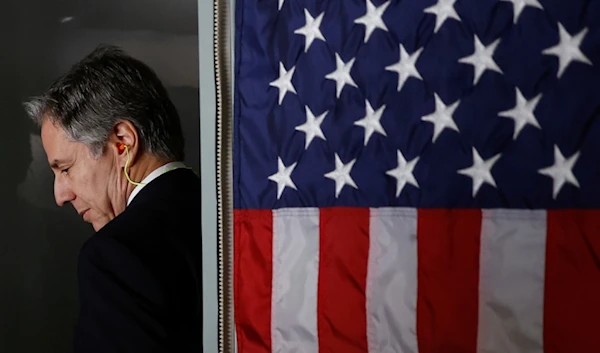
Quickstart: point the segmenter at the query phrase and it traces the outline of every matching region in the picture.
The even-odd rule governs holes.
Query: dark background
[[[0,248],[0,353],[22,352],[67,353],[72,351],[72,331],[77,315],[76,258],[80,247],[94,230],[78,217],[71,206],[60,208],[55,204],[53,193],[53,176],[49,169],[37,129],[28,122],[21,103],[30,96],[39,94],[58,76],[68,69],[72,64],[102,43],[116,44],[154,68],[167,87],[181,115],[186,141],[187,164],[199,171],[199,132],[197,2],[177,0],[85,0],[51,1],[43,0],[25,1],[9,0],[3,2],[1,27],[0,80]]]

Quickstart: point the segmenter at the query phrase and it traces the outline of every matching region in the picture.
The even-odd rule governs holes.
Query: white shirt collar
[[[187,166],[182,162],[170,162],[156,169],[146,176],[140,183],[146,185],[136,186],[131,193],[128,199],[127,205],[129,205],[135,197],[141,190],[145,186],[158,177],[164,173],[174,169],[183,168]]]

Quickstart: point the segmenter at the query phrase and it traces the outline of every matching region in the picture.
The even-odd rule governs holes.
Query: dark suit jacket
[[[74,334],[74,353],[161,353],[165,352],[182,353],[202,351],[201,224],[201,199],[199,178],[189,169],[176,169],[160,176],[144,187],[132,201],[126,210],[89,239],[81,249],[78,262],[78,274],[80,305],[79,317]]]

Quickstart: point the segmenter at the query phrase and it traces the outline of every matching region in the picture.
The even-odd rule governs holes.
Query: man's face
[[[81,143],[69,140],[64,130],[50,121],[45,121],[41,129],[41,135],[44,149],[55,176],[54,191],[56,202],[60,207],[70,202],[81,217],[87,222],[92,224],[96,232],[124,210],[126,203],[126,197],[121,186],[122,182],[116,156],[112,153],[111,149],[107,149],[99,158],[95,158],[87,146]]]

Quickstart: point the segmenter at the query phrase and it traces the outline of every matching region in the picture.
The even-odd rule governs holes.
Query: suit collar
[[[186,167],[183,162],[170,162],[156,169],[149,174],[141,181],[141,185],[136,186],[131,193],[128,199],[127,205],[129,206],[133,200],[143,188],[149,184],[154,180],[163,174],[171,171],[177,169]]]

